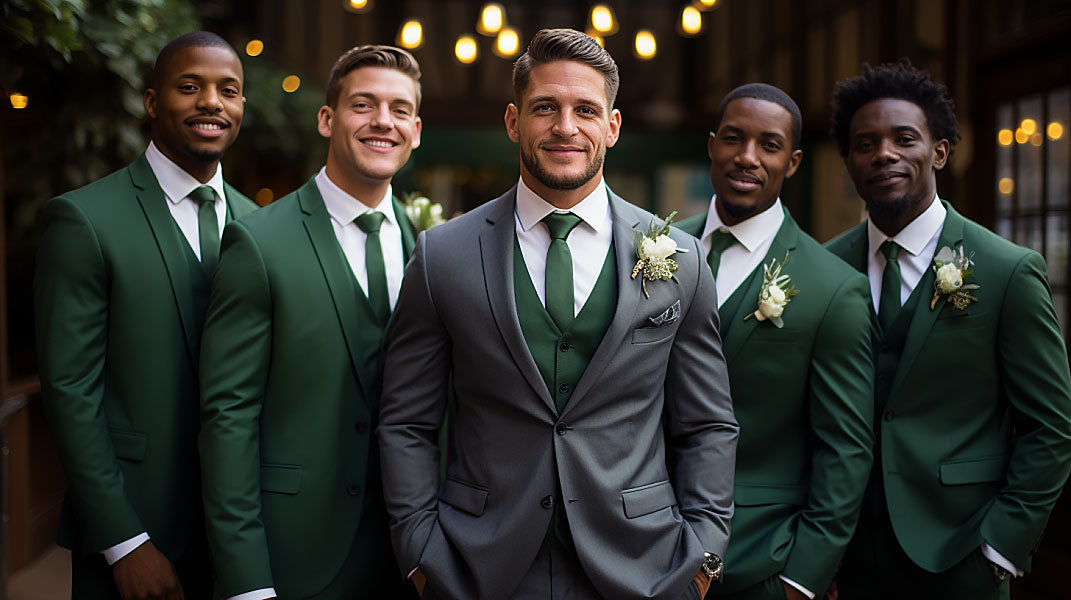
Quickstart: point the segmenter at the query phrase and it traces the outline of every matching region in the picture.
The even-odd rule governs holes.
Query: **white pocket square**
[[[663,312],[658,315],[648,319],[651,324],[656,327],[660,327],[674,322],[680,318],[680,301],[678,300]]]

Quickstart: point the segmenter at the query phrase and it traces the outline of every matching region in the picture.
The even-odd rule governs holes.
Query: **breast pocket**
[[[667,325],[656,327],[646,327],[634,329],[632,336],[632,344],[650,344],[670,339],[676,330],[675,326]]]

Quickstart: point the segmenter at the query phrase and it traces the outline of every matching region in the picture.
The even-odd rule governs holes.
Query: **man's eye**
[[[533,109],[537,112],[549,112],[554,110],[554,106],[549,104],[542,104],[537,106]]]
[[[195,91],[199,88],[193,84],[189,83],[184,83],[186,84],[181,84],[177,87],[180,91],[189,92]]]
[[[231,87],[227,87],[220,91],[224,94],[233,97],[239,95],[240,92],[236,89]]]
[[[915,141],[913,137],[904,135],[906,136],[901,136],[897,138],[897,143],[904,144],[910,144]]]
[[[781,149],[781,147],[778,143],[774,142],[765,142],[764,147],[768,149],[773,151],[777,151]]]
[[[598,115],[597,111],[589,107],[580,107],[579,111],[584,114],[587,115]]]

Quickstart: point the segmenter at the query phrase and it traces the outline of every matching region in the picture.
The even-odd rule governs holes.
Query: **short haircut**
[[[333,65],[328,76],[326,94],[326,104],[333,108],[337,105],[341,91],[341,80],[352,71],[362,67],[379,67],[397,70],[407,75],[415,82],[416,104],[415,109],[419,110],[421,100],[420,67],[415,57],[406,50],[388,45],[363,45],[352,48],[341,55]]]
[[[916,104],[925,115],[930,134],[934,140],[947,140],[952,147],[959,141],[960,135],[953,101],[944,85],[933,81],[928,73],[915,68],[906,57],[895,63],[886,63],[874,68],[864,62],[862,75],[838,82],[832,100],[831,133],[837,142],[842,156],[847,156],[850,146],[850,124],[855,113],[863,106],[871,101],[886,98],[902,99]]]
[[[205,47],[220,48],[228,51],[240,60],[238,53],[226,40],[214,33],[206,31],[194,31],[182,35],[169,42],[158,54],[153,70],[150,84],[154,89],[162,84],[160,80],[168,64],[179,51],[193,47]]]
[[[512,80],[515,102],[519,102],[528,86],[532,69],[536,66],[558,61],[573,61],[582,63],[600,72],[604,77],[609,110],[613,107],[619,87],[619,75],[617,65],[608,52],[591,37],[584,33],[573,29],[541,29],[531,40],[524,54],[515,61]]]
[[[791,117],[792,150],[800,149],[800,140],[802,129],[802,119],[800,111],[794,100],[784,91],[774,86],[763,83],[749,83],[736,88],[726,95],[719,106],[714,128],[715,133],[719,129],[725,111],[730,102],[737,99],[746,98],[753,98],[767,101],[778,104],[787,110]]]

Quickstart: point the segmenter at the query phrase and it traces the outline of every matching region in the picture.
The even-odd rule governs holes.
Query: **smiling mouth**
[[[726,178],[729,184],[736,192],[747,193],[757,190],[761,187],[761,180],[753,175],[739,172],[728,173]]]
[[[229,124],[216,120],[210,121],[192,120],[185,123],[199,136],[205,138],[216,138],[223,135],[224,130],[229,128]]]
[[[398,145],[397,143],[389,140],[375,139],[361,139],[361,143],[371,148],[379,150],[388,150],[393,148]]]
[[[898,172],[881,172],[869,178],[869,183],[879,186],[884,186],[893,185],[901,180],[907,178],[906,174]]]

